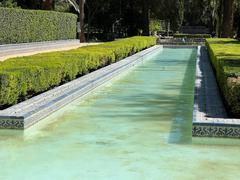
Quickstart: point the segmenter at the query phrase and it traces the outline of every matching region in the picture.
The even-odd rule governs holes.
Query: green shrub
[[[141,50],[156,44],[156,39],[153,37],[134,37],[92,46],[88,46],[67,51],[46,53],[25,57],[13,58],[0,63],[0,104],[1,108],[15,104],[34,95],[45,91],[83,75],[102,67],[106,66]]]
[[[73,14],[66,13],[62,13],[50,11],[32,10],[26,10],[10,8],[0,8],[0,44],[13,43],[34,42],[55,40],[72,39],[76,38],[76,28],[77,16]]]
[[[156,19],[150,19],[149,29],[152,35],[153,34],[156,32],[158,32],[162,29],[161,25],[161,21],[160,21]]]
[[[202,39],[206,38],[210,38],[212,36],[208,34],[174,34],[173,37],[176,38],[194,38],[192,39],[197,38],[204,38]]]
[[[240,116],[240,42],[236,40],[232,39],[207,39],[206,42],[207,48],[208,46],[209,53],[214,69],[216,73],[217,80],[221,91],[224,97],[225,103],[229,112],[229,113],[232,117],[236,117],[239,118]]]

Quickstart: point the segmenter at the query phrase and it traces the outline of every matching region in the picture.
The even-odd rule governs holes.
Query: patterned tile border
[[[192,131],[192,136],[195,137],[223,137],[236,138],[240,138],[240,127],[238,126],[233,127],[229,126],[229,127],[224,124],[220,125],[207,124],[205,125],[202,123],[198,125],[197,124],[193,124]]]
[[[23,118],[19,117],[0,117],[0,128],[5,129],[24,129],[24,118],[22,117]]]
[[[240,119],[229,119],[228,117],[222,101],[213,71],[208,57],[207,50],[203,47],[198,46],[198,54],[196,64],[196,77],[195,84],[194,107],[193,111],[192,134],[193,137],[219,137],[236,138],[240,138]],[[214,91],[211,90],[214,89]]]
[[[157,45],[131,56],[113,64],[100,69],[77,79],[58,87],[48,91],[16,105],[6,109],[0,111],[0,128],[5,129],[18,129],[22,130],[27,128],[35,124],[59,109],[76,99],[83,98],[87,94],[96,88],[101,85],[125,71],[135,66],[140,62],[146,59],[146,55],[153,54],[162,50],[163,46]]]

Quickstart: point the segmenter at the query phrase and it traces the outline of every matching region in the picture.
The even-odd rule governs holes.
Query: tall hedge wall
[[[208,47],[211,60],[213,66],[215,70],[218,83],[221,91],[224,97],[225,103],[227,106],[228,111],[230,116],[238,118],[240,118],[240,42],[236,40],[232,39],[207,39],[206,42],[207,47]]]
[[[93,46],[89,46],[67,51],[46,53],[25,57],[13,58],[0,63],[0,107],[3,108],[15,104],[28,98],[36,94],[43,92],[61,84],[72,80],[87,73],[117,61],[141,50],[156,44],[156,39],[153,37],[134,37],[125,39]]]
[[[56,40],[71,39],[76,38],[76,28],[77,16],[73,14],[67,13],[62,13],[50,11],[32,10],[26,10],[10,8],[0,8],[0,44],[14,43],[33,42],[45,41]]]

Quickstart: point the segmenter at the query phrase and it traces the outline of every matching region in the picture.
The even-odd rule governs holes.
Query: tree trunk
[[[84,31],[84,15],[85,17],[84,10],[85,0],[79,0],[79,6],[80,12],[79,16],[80,24],[80,31],[79,35],[80,39],[80,42],[86,42]]]
[[[184,1],[183,0],[179,0],[178,3],[178,18],[177,23],[178,21],[177,26],[177,31],[179,31],[182,26],[184,18]]]
[[[150,12],[148,11],[150,11],[149,6],[147,0],[143,0],[143,35],[145,36],[149,36],[149,16]]]
[[[217,37],[221,37],[222,33],[223,13],[223,1],[225,0],[216,0],[217,6],[217,10],[216,25],[216,33]]]
[[[236,15],[237,29],[237,39],[239,39],[240,41],[240,7],[236,13],[238,15]]]
[[[88,15],[87,21],[88,25],[87,34],[87,42],[89,42],[90,32],[90,13],[88,9],[88,13],[87,17]]]
[[[238,20],[238,26],[237,37],[240,41],[240,16]]]
[[[224,38],[228,38],[232,37],[233,21],[233,4],[234,0],[224,0],[223,3],[223,17],[222,32],[222,36],[220,36]]]

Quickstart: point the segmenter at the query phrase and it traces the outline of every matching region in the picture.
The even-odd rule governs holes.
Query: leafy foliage
[[[155,44],[157,40],[153,37],[135,37],[131,38],[116,41],[93,46],[89,46],[67,51],[46,53],[25,57],[13,58],[0,63],[0,106],[4,107],[15,104],[20,101],[24,100],[34,95],[45,91],[83,75],[102,67],[110,64],[139,51]]]
[[[54,10],[56,11],[63,12],[69,12],[71,7],[69,3],[68,3],[64,0],[55,0],[54,8],[55,6]]]
[[[17,7],[17,2],[14,0],[0,0],[0,7],[4,7],[13,8]]]
[[[76,28],[77,16],[72,14],[66,13],[61,13],[50,11],[30,10],[26,10],[10,8],[0,8],[0,18],[1,16],[0,22],[1,26],[0,27],[0,44],[11,43],[31,42],[40,41],[44,41],[66,39],[72,39],[76,37]]]
[[[205,26],[212,32],[218,36],[221,36],[226,29],[232,29],[233,24],[233,32],[239,36],[240,36],[240,0],[170,0],[106,0],[108,1],[100,0],[86,0],[85,7],[85,20],[83,24],[85,23],[85,29],[88,33],[88,37],[90,33],[99,35],[99,33],[105,36],[112,34],[114,23],[119,22],[115,31],[115,37],[122,37],[136,35],[147,28],[149,23],[148,19],[164,20],[170,22],[173,32],[179,31],[182,25],[189,26]],[[0,0],[0,6],[11,7],[15,7],[17,1],[17,6],[26,9],[44,9],[43,0]],[[66,11],[75,12],[67,0],[54,0],[51,9],[58,11],[64,12]],[[227,20],[224,14],[228,14],[228,8],[223,7],[231,7],[234,3],[233,14],[234,12],[234,22],[231,21],[231,12]],[[79,4],[79,0],[70,0],[75,4]],[[226,1],[226,5],[222,3]],[[230,24],[224,26],[226,23]]]
[[[150,25],[149,26],[151,34],[154,34],[154,32],[157,32],[161,30],[161,22],[159,20],[155,19],[151,19],[150,21]]]
[[[240,46],[240,42],[236,40],[232,39],[207,39],[207,43],[206,43],[208,48],[212,63],[216,72],[216,75],[219,86],[223,95],[230,114],[234,117],[240,118],[240,51],[239,53]]]

